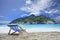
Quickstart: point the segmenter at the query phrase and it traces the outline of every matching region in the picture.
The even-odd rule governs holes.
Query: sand
[[[21,33],[18,35],[10,35],[4,34],[0,34],[0,40],[60,40],[60,32],[35,32],[33,33]]]

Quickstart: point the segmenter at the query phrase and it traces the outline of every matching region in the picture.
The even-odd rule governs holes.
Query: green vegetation
[[[11,22],[12,23],[16,23],[21,24],[19,23],[25,24],[23,23],[30,24],[55,24],[55,21],[54,20],[47,17],[40,15],[42,16],[38,16],[30,15],[30,16],[23,18],[19,18]]]

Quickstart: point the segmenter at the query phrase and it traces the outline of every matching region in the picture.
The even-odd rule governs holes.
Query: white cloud
[[[55,10],[54,13],[60,13],[60,10]]]
[[[16,9],[12,9],[12,11],[16,11]]]
[[[38,1],[34,0],[37,2],[35,3],[30,0],[26,0],[26,3],[24,7],[20,8],[20,10],[27,11],[28,12],[32,12],[30,14],[38,15],[41,14],[41,10],[47,9],[46,8],[51,6],[51,1],[53,0],[36,0]],[[28,7],[28,5],[29,5],[29,6]]]
[[[60,16],[56,16],[58,17],[54,18],[57,23],[60,23]]]
[[[21,17],[28,16],[30,16],[28,14],[25,14],[21,15]]]
[[[5,16],[0,16],[0,18],[1,18]]]
[[[60,16],[59,16],[54,19],[59,20],[60,20]]]
[[[26,0],[26,4],[32,4],[32,1],[30,0]]]
[[[52,9],[48,11],[46,10],[44,10],[44,12],[50,14],[59,13],[60,11],[60,10],[56,9]]]
[[[9,21],[0,21],[0,23],[2,23],[7,24],[11,22]]]

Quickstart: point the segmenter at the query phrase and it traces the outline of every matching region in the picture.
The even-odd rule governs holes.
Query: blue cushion
[[[17,26],[13,26],[10,28],[16,32],[21,32],[23,30],[20,30]]]

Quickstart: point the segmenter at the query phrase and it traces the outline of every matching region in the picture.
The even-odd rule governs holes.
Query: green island
[[[16,19],[9,23],[16,23],[21,24],[19,23],[24,24],[55,24],[56,22],[52,19],[48,17],[41,15],[40,16],[30,15],[31,16],[20,18]]]

